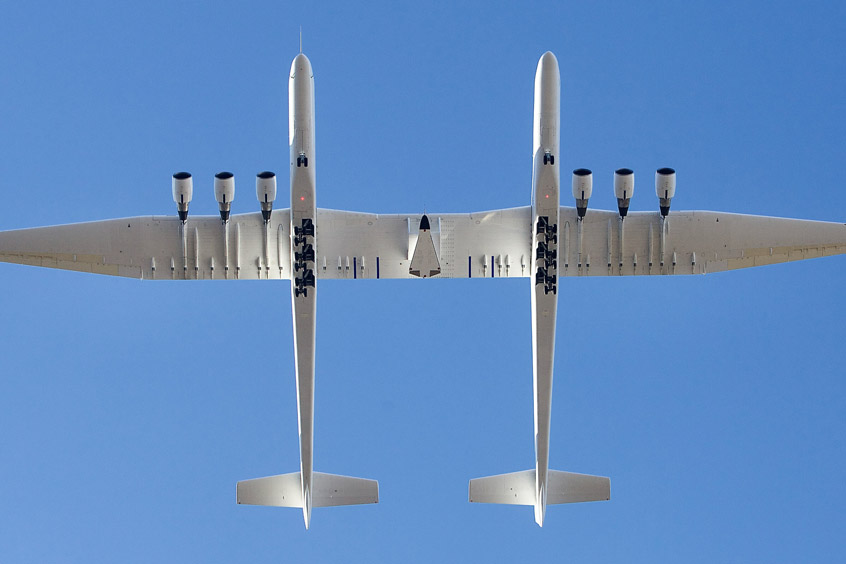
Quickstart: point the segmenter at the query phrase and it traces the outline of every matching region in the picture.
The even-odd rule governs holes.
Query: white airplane
[[[464,214],[413,214],[383,215],[316,208],[314,83],[311,63],[301,52],[292,63],[289,80],[290,209],[274,209],[277,177],[271,172],[259,172],[255,183],[262,213],[229,215],[234,194],[234,176],[226,171],[215,175],[214,190],[221,216],[188,217],[193,188],[190,173],[173,174],[172,189],[178,216],[146,216],[0,232],[0,261],[150,280],[291,280],[301,469],[297,472],[238,482],[237,503],[301,508],[308,529],[313,507],[378,503],[377,481],[315,472],[312,467],[316,292],[318,279],[529,278],[532,314],[535,462],[534,469],[469,480],[469,501],[534,506],[535,521],[542,526],[547,505],[610,499],[610,479],[603,477],[549,470],[549,438],[558,281],[565,276],[596,276],[701,274],[846,253],[846,224],[698,211],[669,212],[676,185],[675,171],[663,167],[654,174],[659,211],[627,213],[634,189],[634,173],[620,168],[613,177],[618,211],[587,210],[592,190],[592,173],[584,168],[573,171],[572,186],[576,207],[559,206],[560,76],[556,57],[548,51],[540,59],[535,76],[532,198],[529,206]]]

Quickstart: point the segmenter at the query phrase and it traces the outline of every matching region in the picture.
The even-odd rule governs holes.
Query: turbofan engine
[[[572,178],[572,187],[573,195],[576,201],[577,212],[579,218],[583,218],[586,213],[588,202],[592,192],[592,172],[588,169],[581,168],[573,171]]]
[[[276,198],[276,177],[274,173],[269,171],[265,171],[257,174],[256,183],[256,187],[257,197],[261,205],[262,216],[267,224],[270,220],[273,204]]]
[[[618,204],[619,213],[621,217],[626,217],[629,207],[631,197],[632,198],[634,190],[634,174],[632,170],[627,168],[620,168],[614,172],[614,189]]]
[[[214,183],[214,187],[215,197],[219,205],[219,210],[222,221],[227,222],[230,216],[231,204],[234,198],[235,185],[234,184],[234,175],[230,172],[223,171],[215,174]]]
[[[660,211],[662,216],[666,217],[669,212],[672,198],[674,197],[676,185],[676,174],[674,169],[670,168],[661,168],[656,171],[655,180],[656,194],[659,199]]]
[[[192,198],[193,191],[192,178],[190,173],[186,172],[178,172],[173,174],[172,181],[172,190],[173,198],[177,206],[178,214],[180,219],[183,223],[187,220],[188,212],[188,206]]]

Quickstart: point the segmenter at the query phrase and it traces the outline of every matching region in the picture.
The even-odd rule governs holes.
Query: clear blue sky
[[[7,562],[398,562],[467,561],[628,562],[842,562],[846,557],[846,381],[843,360],[846,260],[840,257],[699,277],[567,280],[560,288],[551,448],[552,468],[611,476],[611,502],[550,507],[543,530],[534,525],[531,508],[468,504],[469,478],[533,467],[529,290],[526,280],[321,283],[318,310],[315,469],[372,478],[380,480],[379,505],[315,511],[310,532],[296,510],[236,506],[235,481],[299,468],[288,283],[152,283],[0,264],[0,560]],[[171,212],[170,174],[185,169],[196,175],[192,214],[215,214],[212,173],[227,169],[236,173],[235,213],[257,212],[253,175],[268,168],[287,178],[287,71],[296,51],[299,25],[316,75],[318,206],[376,212],[471,211],[529,204],[533,77],[538,57],[548,49],[558,56],[562,79],[562,170],[588,166],[595,172],[593,207],[613,210],[612,172],[630,166],[638,178],[632,210],[658,209],[651,176],[662,165],[679,171],[675,209],[706,209],[844,221],[846,8],[839,2],[514,2],[421,4],[322,2],[9,2],[0,4],[0,185],[2,229]]]

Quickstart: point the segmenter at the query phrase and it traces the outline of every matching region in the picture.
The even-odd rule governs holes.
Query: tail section
[[[378,503],[378,482],[374,480],[323,473],[313,472],[310,487],[304,484],[300,472],[291,473],[237,482],[237,504],[303,508],[307,529],[309,525],[311,507],[324,507]]]
[[[546,505],[593,501],[610,500],[610,478],[552,470],[548,471],[547,484],[537,484],[536,471],[533,469],[524,471],[479,478],[470,480],[469,489],[469,502],[492,503],[535,506],[536,521],[542,526]]]

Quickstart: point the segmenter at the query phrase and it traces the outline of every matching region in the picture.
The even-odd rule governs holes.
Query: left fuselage
[[[316,288],[315,254],[317,246],[315,190],[314,78],[311,65],[306,55],[300,54],[293,61],[289,78],[289,144],[290,154],[291,222],[290,228],[293,325],[297,394],[304,521],[308,528],[310,520],[313,465],[313,430]]]

